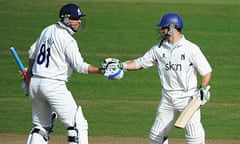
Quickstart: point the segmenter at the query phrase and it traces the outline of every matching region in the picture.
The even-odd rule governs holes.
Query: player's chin
[[[73,24],[75,25],[71,25],[71,26],[74,31],[78,31],[78,30],[80,26],[79,24]]]
[[[79,27],[74,27],[72,28],[76,33],[78,31]]]

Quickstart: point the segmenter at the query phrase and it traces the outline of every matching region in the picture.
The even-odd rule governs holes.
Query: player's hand
[[[29,96],[29,90],[28,86],[26,82],[26,78],[25,80],[24,76],[21,71],[19,71],[21,78],[22,76],[23,81],[21,87],[24,91],[25,95],[25,96]],[[25,69],[27,72],[27,76],[30,78],[32,75],[30,71],[29,72],[28,68],[25,68]]]
[[[24,79],[23,80],[22,85],[21,86],[25,93],[25,96],[29,96],[29,89]]]
[[[31,71],[26,67],[25,66],[25,70],[23,70],[27,72],[23,74],[23,72],[19,71],[20,74],[20,78],[21,76],[26,83],[26,79],[24,78],[28,77],[29,80],[32,76],[33,75]],[[24,75],[25,74],[27,75]]]
[[[210,86],[209,85],[207,86],[201,86],[199,90],[200,97],[202,102],[201,105],[203,105],[207,103],[210,99]]]
[[[110,69],[106,69],[104,75],[106,77],[111,80],[119,80],[123,78],[124,74],[123,70],[118,68],[114,69],[116,68],[112,69],[108,68]]]
[[[113,58],[107,58],[103,61],[102,66],[102,68],[106,70],[105,71],[104,76],[108,78],[109,79],[114,80],[118,80],[123,78],[124,74],[124,73],[120,66],[119,59]]]
[[[111,64],[111,68],[115,66],[121,69],[121,67],[120,60],[116,58],[108,58],[104,59],[104,61],[102,63],[102,68],[107,69],[108,69],[108,68]]]

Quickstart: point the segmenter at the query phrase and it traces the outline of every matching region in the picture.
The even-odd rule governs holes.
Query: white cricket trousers
[[[169,92],[169,91],[162,90],[162,97],[159,105],[154,123],[151,129],[149,137],[150,137],[150,143],[153,144],[163,144],[163,143],[165,139],[165,144],[169,143],[167,142],[167,138],[179,113],[177,112],[180,112],[184,110],[188,103],[192,100],[192,96],[196,93],[196,90],[188,91],[189,92],[179,91],[173,91]],[[200,120],[201,118],[200,109],[195,112],[195,113],[188,123],[185,129],[186,144],[204,144],[205,142],[205,133]]]
[[[30,94],[30,99],[32,103],[32,120],[33,124],[39,125],[43,127],[47,127],[51,126],[51,114],[53,111],[57,113],[59,118],[63,123],[66,128],[75,126],[74,125],[75,119],[75,113],[77,109],[77,105],[70,91],[68,90],[64,81],[54,80],[36,77],[34,75],[31,79],[29,90]]]

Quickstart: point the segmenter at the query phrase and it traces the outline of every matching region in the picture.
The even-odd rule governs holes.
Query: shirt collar
[[[181,47],[185,40],[185,36],[182,34],[181,33],[182,38],[177,42],[174,44],[167,43],[169,42],[166,40],[163,42],[163,44],[172,49],[176,48]]]
[[[70,35],[76,34],[75,33],[71,28],[67,26],[63,23],[59,21],[58,20],[57,25],[62,28],[67,30]]]

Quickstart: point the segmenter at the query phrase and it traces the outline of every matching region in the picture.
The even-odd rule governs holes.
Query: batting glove
[[[207,103],[210,99],[210,86],[209,85],[207,86],[200,86],[199,93],[200,93],[200,97],[202,102],[201,105],[203,105]]]
[[[120,66],[121,66],[119,62],[119,59],[115,58],[107,58],[103,61],[102,66],[102,68],[105,69],[104,76],[108,78],[109,79],[114,80],[118,80],[123,78],[124,73]]]
[[[20,75],[23,79],[21,86],[21,87],[23,90],[25,94],[25,96],[29,96],[29,89],[25,79],[24,78],[23,73],[22,75],[21,71],[19,71]],[[30,78],[32,75],[32,73],[27,69],[29,68],[25,68],[26,72],[27,70],[27,74]]]
[[[111,80],[118,80],[122,79],[124,75],[124,71],[122,69],[116,68],[118,69],[106,69],[105,74],[104,72],[104,76]]]
[[[29,89],[25,81],[24,79],[21,86],[25,93],[25,96],[29,96]]]
[[[107,69],[110,64],[116,64],[116,66],[119,65],[119,59],[115,58],[106,58],[102,63],[102,68]]]

